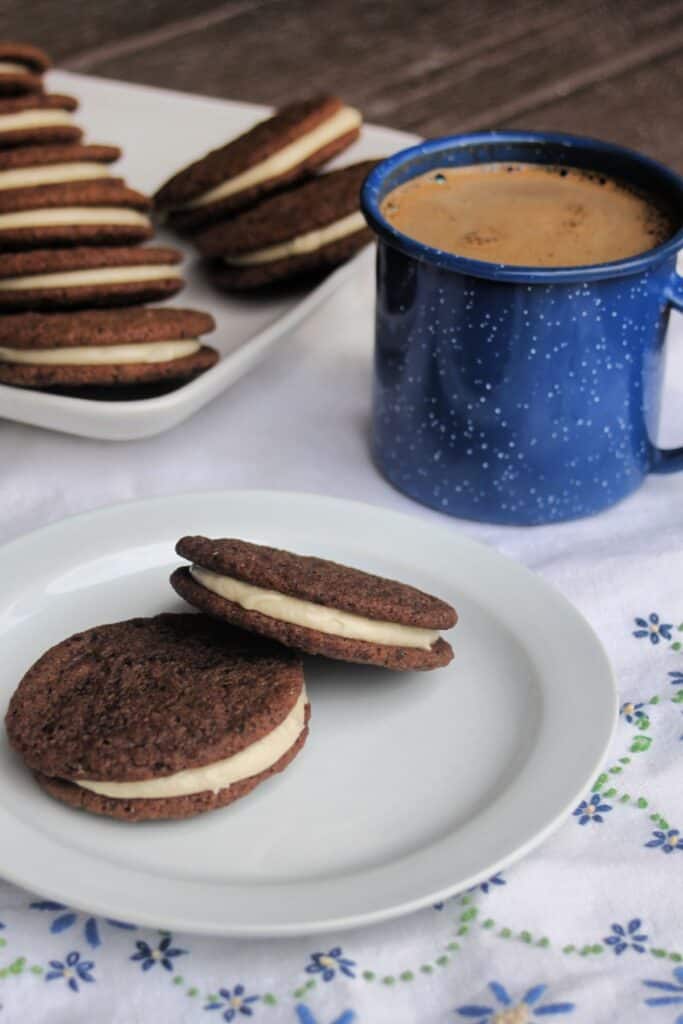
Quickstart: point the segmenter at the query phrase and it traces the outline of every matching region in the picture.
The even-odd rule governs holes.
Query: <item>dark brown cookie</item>
[[[108,248],[87,247],[35,250],[0,254],[0,310],[55,310],[77,308],[126,305],[162,299],[179,291],[184,284],[180,267],[181,253],[171,248],[117,246]]]
[[[219,222],[196,235],[195,243],[203,256],[216,261],[212,271],[213,278],[220,286],[230,289],[249,289],[318,269],[328,269],[345,261],[371,240],[371,234],[360,212],[359,195],[363,181],[376,162],[365,161],[327,174],[266,199],[229,221]],[[338,237],[326,238],[324,233],[340,223],[345,233]],[[273,257],[272,246],[290,246],[291,251]],[[301,239],[310,235],[312,248],[302,251]]]
[[[49,314],[25,313],[0,317],[0,346],[32,350],[46,350],[87,345],[98,346],[192,339],[211,332],[215,327],[215,321],[209,313],[167,306],[105,310],[86,310],[74,312]]]
[[[121,151],[118,147],[106,145],[67,145],[48,145],[24,146],[0,150],[0,190],[28,187],[73,181],[95,180],[110,176],[107,165],[119,159]]]
[[[360,114],[348,108],[335,96],[319,96],[283,107],[272,117],[254,126],[251,130],[210,153],[175,175],[159,189],[155,197],[155,206],[161,211],[171,211],[171,222],[181,230],[191,230],[222,215],[241,209],[274,190],[304,177],[347,147],[357,138],[360,128]],[[293,157],[293,164],[274,168],[261,182],[248,182],[231,194],[197,205],[197,200],[229,181],[237,178],[285,150],[293,143],[301,143],[305,148]],[[314,133],[322,130],[327,122],[332,136],[317,143]],[[311,150],[305,145],[307,135],[310,139]]]
[[[100,180],[11,189],[0,191],[0,250],[9,250],[79,244],[106,245],[129,244],[145,240],[153,233],[151,223],[145,212],[149,207],[149,199],[141,193],[127,187],[119,179],[100,179]]]
[[[117,799],[98,794],[63,779],[49,777],[36,772],[34,776],[41,787],[53,797],[75,808],[127,821],[185,819],[204,812],[225,807],[246,795],[272,775],[282,772],[297,755],[305,743],[308,735],[308,724],[293,745],[271,768],[216,792],[209,791],[173,798]],[[310,707],[306,707],[306,723],[310,719]]]
[[[82,137],[82,130],[72,121],[71,114],[78,106],[77,100],[72,97],[58,94],[33,93],[28,95],[11,98],[0,99],[0,148],[27,145],[76,142]]]
[[[304,743],[305,730],[279,761],[258,774],[217,793],[205,792],[181,797],[123,800],[100,796],[77,785],[78,780],[122,783],[159,779],[234,756],[272,732],[288,716],[303,693],[303,672],[300,658],[281,647],[216,623],[202,616],[163,614],[150,619],[139,619],[91,628],[54,646],[29,669],[11,699],[5,723],[10,743],[49,792],[73,805],[131,820],[165,817],[184,817],[230,803],[274,772],[282,770]]]
[[[194,607],[216,618],[251,632],[264,636],[288,647],[337,660],[375,665],[397,671],[432,670],[446,665],[453,659],[453,651],[449,643],[440,637],[429,650],[388,645],[337,636],[285,622],[242,607],[215,594],[195,581],[187,568],[178,568],[169,579],[176,592]]]
[[[182,381],[189,380],[208,370],[218,362],[218,353],[210,346],[201,346],[196,352],[190,355],[163,362],[67,366],[63,365],[40,366],[27,364],[19,365],[0,361],[0,383],[18,387],[37,389],[56,388],[109,387],[165,381]]]
[[[50,59],[41,49],[28,44],[6,40],[0,40],[0,96],[17,95],[30,92],[42,91],[42,74],[50,65]]]
[[[141,345],[172,341],[194,340],[214,329],[215,323],[210,315],[192,310],[148,307],[144,308],[92,310],[46,314],[28,313],[0,316],[0,383],[29,388],[60,388],[107,387],[164,381],[180,381],[189,379],[208,369],[218,361],[218,352],[204,344],[185,355],[161,361],[76,363],[13,362],[9,354],[35,351],[38,360],[41,353],[85,347],[94,348],[123,345]]]
[[[449,629],[457,623],[457,614],[449,604],[414,587],[333,562],[235,539],[213,539],[197,536],[181,538],[176,547],[178,554],[205,569],[271,591],[375,621],[432,630]],[[433,668],[448,663],[453,655],[450,645],[440,638],[428,649],[391,645],[337,636],[279,620],[245,608],[214,593],[195,579],[188,568],[179,568],[171,576],[172,587],[187,601],[207,613],[299,649],[343,660],[360,661],[401,669]]]
[[[218,288],[225,291],[245,292],[275,284],[282,281],[295,280],[309,274],[322,274],[335,268],[345,262],[372,241],[372,232],[366,228],[347,237],[328,244],[313,252],[304,255],[287,257],[258,265],[238,267],[215,261],[208,266],[208,272],[211,279]]]

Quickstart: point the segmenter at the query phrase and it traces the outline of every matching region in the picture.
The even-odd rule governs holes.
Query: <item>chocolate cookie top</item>
[[[89,144],[66,144],[64,145],[48,145],[26,146],[0,152],[0,171],[20,169],[30,167],[64,163],[85,162],[110,163],[119,159],[121,155],[121,148],[111,145]]]
[[[0,115],[17,113],[31,109],[62,109],[68,111],[75,111],[79,105],[76,98],[62,94],[40,94],[0,99]]]
[[[19,63],[38,73],[44,72],[52,64],[49,56],[41,49],[30,44],[8,40],[0,40],[0,61],[6,61]]]
[[[272,731],[292,710],[303,689],[303,669],[299,656],[276,645],[195,614],[161,615],[91,628],[52,647],[28,671],[11,699],[5,723],[11,744],[30,767],[44,775],[68,779],[136,781],[169,775],[230,757]]]
[[[103,346],[196,338],[215,329],[215,322],[212,316],[203,312],[172,307],[135,307],[120,309],[86,310],[75,312],[60,312],[47,314],[27,313],[4,315],[0,316],[0,346],[18,349],[49,349],[88,346]]]
[[[78,270],[112,267],[159,265],[167,264],[175,266],[181,262],[182,256],[178,250],[168,247],[121,246],[103,247],[78,246],[73,248],[53,249],[39,249],[13,253],[0,253],[0,279],[43,274],[60,273]]]
[[[305,101],[293,103],[280,109],[275,115],[257,124],[243,135],[210,152],[176,174],[159,189],[154,198],[156,207],[162,210],[178,208],[228,179],[235,177],[271,156],[279,150],[312,130],[339,111],[343,105],[341,100],[332,96],[317,96]]]
[[[90,181],[46,185],[0,191],[0,214],[25,210],[65,207],[124,207],[142,211],[149,209],[150,201],[145,195],[124,185],[120,179],[97,179]]]
[[[286,241],[305,233],[328,225],[348,215],[360,210],[359,195],[363,181],[377,161],[365,161],[317,177],[303,184],[262,200],[253,207],[229,220],[214,225],[199,233],[194,240],[201,253],[208,257],[237,256]]]
[[[349,612],[371,619],[430,629],[449,629],[457,622],[457,614],[449,604],[410,585],[381,577],[325,559],[295,554],[287,551],[236,539],[211,539],[201,536],[185,536],[177,543],[176,550],[179,555],[211,571],[261,587],[327,607]]]

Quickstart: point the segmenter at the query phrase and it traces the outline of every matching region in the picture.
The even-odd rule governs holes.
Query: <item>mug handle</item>
[[[653,447],[651,472],[660,473],[669,473],[683,470],[683,448],[661,449]],[[683,278],[676,273],[665,293],[665,297],[672,307],[683,313]]]

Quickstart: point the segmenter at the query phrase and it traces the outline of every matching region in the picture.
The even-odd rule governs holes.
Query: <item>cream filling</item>
[[[194,209],[230,196],[288,172],[313,154],[338,138],[358,128],[362,122],[362,115],[358,110],[346,106],[341,108],[333,115],[315,128],[256,165],[216,186],[185,204],[181,209]]]
[[[294,237],[286,242],[263,248],[239,257],[225,257],[224,261],[229,265],[239,267],[267,263],[288,257],[304,255],[318,250],[324,246],[366,228],[365,218],[359,210],[349,215],[321,228]]]
[[[75,122],[70,112],[62,109],[46,109],[41,108],[0,115],[0,132],[11,131],[34,128],[48,127],[58,125],[71,125]]]
[[[59,225],[100,225],[151,226],[149,218],[137,211],[122,207],[73,207],[37,209],[0,214],[0,230],[30,227],[43,227]]]
[[[29,275],[12,278],[0,279],[0,292],[85,286],[140,282],[180,278],[181,274],[177,266],[163,265],[97,268],[65,272]]]
[[[49,165],[41,165],[4,171],[0,172],[0,189],[8,189],[76,181],[106,178],[111,177],[108,165],[96,162],[84,161]]]
[[[238,605],[246,610],[255,611],[277,620],[335,636],[391,646],[415,648],[429,650],[439,637],[438,631],[377,620],[373,620],[344,611],[323,606],[215,573],[198,565],[192,565],[189,572],[198,583],[219,596]]]
[[[136,782],[105,782],[85,780],[71,780],[78,785],[98,794],[119,799],[152,798],[169,798],[209,791],[216,793],[236,783],[254,776],[272,767],[294,744],[305,727],[306,689],[302,686],[302,692],[292,710],[284,720],[272,731],[235,755],[198,768],[187,769],[168,776]]]
[[[144,343],[123,344],[104,346],[84,346],[39,350],[9,348],[0,346],[0,362],[40,366],[93,365],[118,365],[165,362],[191,355],[198,351],[202,343],[196,339]]]
[[[14,74],[19,73],[24,74],[30,71],[28,66],[17,62],[7,61],[0,61],[0,74]]]

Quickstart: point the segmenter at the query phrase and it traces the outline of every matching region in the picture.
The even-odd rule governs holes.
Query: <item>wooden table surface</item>
[[[361,108],[368,120],[431,135],[470,129],[513,127],[566,130],[600,136],[639,148],[683,171],[683,0],[323,0],[162,0],[112,0],[79,5],[69,0],[1,0],[2,36],[32,41],[47,48],[62,68],[216,96],[277,104],[315,91],[334,91]]]

